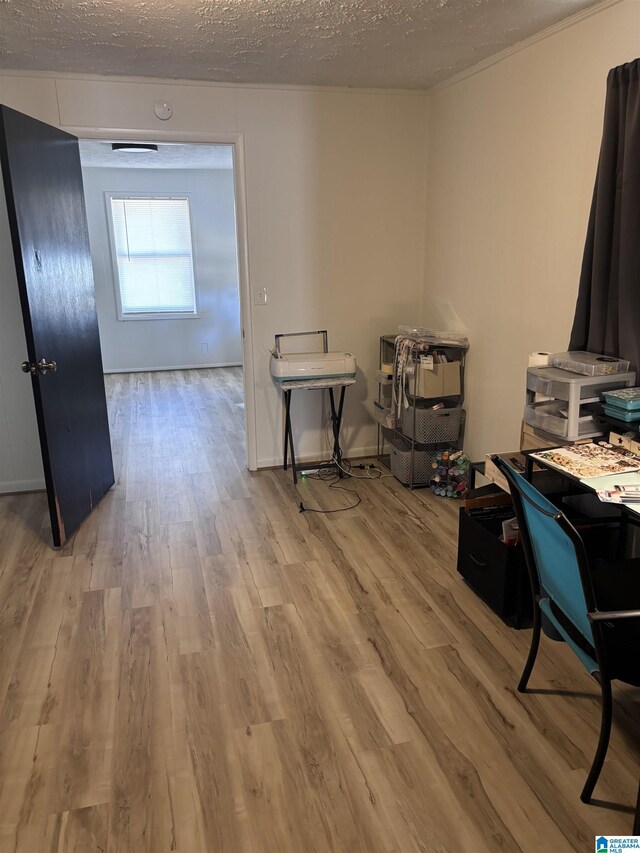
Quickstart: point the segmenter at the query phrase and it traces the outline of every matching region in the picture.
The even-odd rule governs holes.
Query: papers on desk
[[[583,481],[592,478],[598,478],[613,475],[619,475],[640,470],[640,459],[629,452],[615,448],[610,444],[603,442],[598,444],[591,442],[589,443],[558,447],[531,454],[531,458],[579,479]]]
[[[634,504],[640,506],[640,486],[623,486],[618,484],[614,484],[614,490],[597,490],[596,493],[600,501],[605,502],[619,504]]]
[[[592,489],[603,502],[614,503],[625,507],[627,511],[640,515],[640,501],[618,499],[615,493],[623,491],[630,496],[635,492],[640,497],[640,471],[620,475],[616,474],[602,477],[584,479],[582,482],[587,488]]]

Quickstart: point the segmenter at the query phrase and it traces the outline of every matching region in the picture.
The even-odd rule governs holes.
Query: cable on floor
[[[331,459],[334,466],[342,472],[344,477],[340,476],[337,469],[325,468],[312,473],[303,473],[304,479],[313,479],[328,483],[330,488],[345,492],[355,496],[355,502],[346,507],[331,509],[314,508],[305,506],[302,499],[299,504],[299,512],[313,512],[323,514],[329,514],[347,511],[355,508],[363,501],[357,491],[337,484],[346,478],[364,480],[375,480],[394,475],[384,473],[378,465],[367,465],[361,464],[357,467],[367,472],[361,475],[352,473],[354,466],[347,460],[343,459],[339,463],[333,452]],[[329,446],[329,439],[327,432],[328,421],[325,425],[325,438]],[[302,498],[297,483],[295,485],[298,496]]]

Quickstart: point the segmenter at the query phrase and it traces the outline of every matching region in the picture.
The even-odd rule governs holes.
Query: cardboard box
[[[407,392],[413,396],[415,387],[415,396],[423,398],[438,398],[459,395],[461,391],[460,372],[460,362],[449,362],[447,363],[434,363],[431,369],[419,363],[416,365],[417,375],[417,388],[414,384],[415,376],[407,376]]]
[[[560,473],[544,468],[534,462],[533,467],[533,485],[543,494],[549,496],[557,494],[563,491],[566,485]],[[491,481],[494,487],[498,487],[510,496],[510,491],[506,479],[487,454],[485,458],[485,471],[483,476]],[[496,454],[490,454],[500,456],[519,473],[523,473],[511,460],[515,460],[525,467],[526,459],[520,451],[502,452]]]
[[[486,509],[492,510],[499,506],[502,507],[510,507],[508,517],[513,517],[512,503],[510,495],[504,492],[500,487],[493,483],[470,490],[464,495],[463,504],[466,511],[470,511]]]
[[[560,446],[573,443],[557,436],[554,436],[537,429],[522,421],[520,443],[520,450],[533,450]]]
[[[508,494],[510,493],[509,485],[506,479],[492,460],[488,454],[485,458],[485,467],[484,476]],[[518,451],[513,451],[496,454],[502,457],[508,462],[515,458],[522,466],[523,470],[525,465],[525,457]]]
[[[640,441],[637,433],[633,433],[635,437],[632,437],[627,434],[620,434],[613,432],[611,432],[608,439],[610,443],[617,447],[621,447],[635,453],[640,455]]]

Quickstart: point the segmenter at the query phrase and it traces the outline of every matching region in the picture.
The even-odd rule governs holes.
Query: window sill
[[[159,312],[153,313],[130,314],[118,316],[118,321],[122,322],[152,320],[183,320],[200,319],[200,313]]]

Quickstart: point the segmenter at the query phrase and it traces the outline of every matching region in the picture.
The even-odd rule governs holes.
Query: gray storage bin
[[[429,444],[456,442],[460,435],[463,421],[464,411],[462,407],[443,408],[436,410],[411,406],[402,410],[400,429],[402,433],[420,443]],[[415,436],[414,433],[414,411],[415,413]]]
[[[427,484],[431,478],[433,450],[419,445],[414,445],[413,462],[413,479],[412,475],[412,449],[411,442],[398,435],[394,435],[389,438],[390,468],[395,477],[404,484]]]

